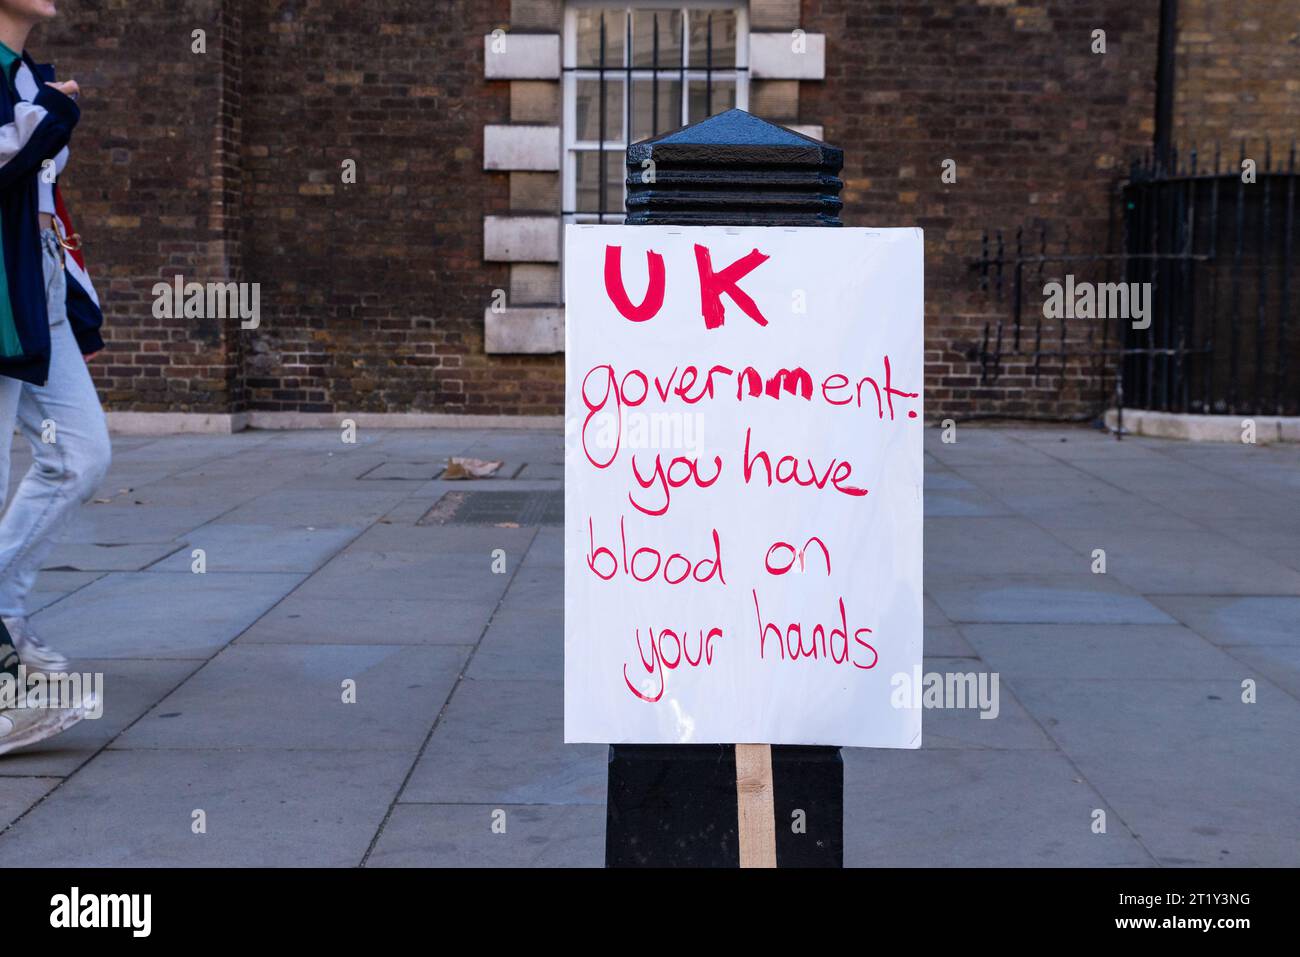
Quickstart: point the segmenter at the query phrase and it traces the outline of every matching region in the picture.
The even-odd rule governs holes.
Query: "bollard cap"
[[[681,129],[630,145],[627,150],[627,224],[632,225],[667,224],[698,225],[840,225],[842,150],[767,121],[742,110],[733,109]]]

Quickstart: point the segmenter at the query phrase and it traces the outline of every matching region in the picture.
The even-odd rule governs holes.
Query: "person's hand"
[[[72,99],[77,99],[79,92],[79,86],[76,81],[71,80],[56,82],[47,82],[47,84]]]
[[[102,350],[100,350],[89,354],[86,354],[83,356],[84,360],[88,363],[94,360],[97,356],[101,354]]]

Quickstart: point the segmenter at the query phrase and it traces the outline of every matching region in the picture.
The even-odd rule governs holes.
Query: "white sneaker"
[[[39,671],[49,673],[65,673],[69,670],[70,662],[66,656],[45,644],[35,633],[26,617],[6,617],[1,619],[5,628],[9,633],[20,660],[31,671]]]
[[[34,744],[59,734],[78,723],[88,715],[84,705],[79,707],[57,708],[13,708],[0,710],[0,756],[16,749]]]

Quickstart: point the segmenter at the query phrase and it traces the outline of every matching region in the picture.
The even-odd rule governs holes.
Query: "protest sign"
[[[654,743],[747,742],[919,748],[920,709],[898,706],[895,677],[920,666],[922,643],[922,520],[923,250],[920,230],[572,225],[566,229],[565,739],[571,742]]]

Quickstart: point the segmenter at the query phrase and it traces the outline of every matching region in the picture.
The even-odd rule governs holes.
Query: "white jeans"
[[[0,616],[22,616],[27,613],[26,600],[58,528],[81,503],[90,499],[106,474],[112,455],[106,420],[90,375],[66,315],[66,280],[54,232],[46,229],[41,234],[46,295],[49,312],[51,352],[48,380],[43,387],[0,375],[0,496],[8,490],[12,436],[17,425],[31,445],[34,460],[0,520]]]

